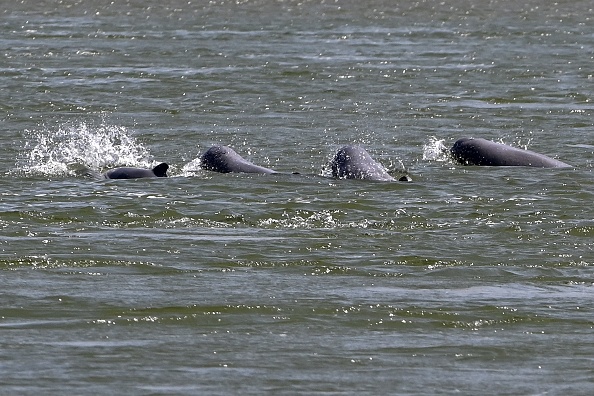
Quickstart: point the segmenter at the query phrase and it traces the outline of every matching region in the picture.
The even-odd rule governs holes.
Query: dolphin
[[[343,179],[362,179],[378,181],[396,181],[393,177],[387,173],[386,169],[382,165],[375,161],[365,149],[359,146],[348,145],[339,149],[333,158],[330,163],[333,177]],[[399,181],[410,181],[409,176],[403,176]]]
[[[167,171],[170,166],[166,163],[161,163],[152,169],[148,169],[128,167],[123,167],[110,170],[103,174],[104,179],[129,179],[140,178],[163,177],[167,177]]]
[[[482,138],[463,138],[456,141],[450,150],[452,155],[455,160],[464,165],[497,166],[521,166],[551,168],[562,168],[571,167],[571,165],[541,154],[530,151],[487,140]]]
[[[227,146],[219,145],[210,147],[201,157],[201,168],[207,170],[223,173],[250,173],[273,174],[278,172],[271,169],[256,165],[248,161],[242,157],[231,148]]]

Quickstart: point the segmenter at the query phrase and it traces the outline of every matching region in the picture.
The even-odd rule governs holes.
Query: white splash
[[[201,162],[200,158],[196,158],[186,164],[182,167],[181,172],[182,176],[193,176],[197,173],[201,173],[202,171],[201,166]]]
[[[438,139],[435,137],[431,137],[428,142],[424,144],[423,149],[423,160],[432,161],[437,161],[444,162],[450,160],[449,152],[449,148],[444,144],[445,140],[443,139]]]
[[[25,130],[27,140],[24,146],[24,150],[16,165],[16,171],[33,175],[55,176],[76,174],[81,168],[100,169],[108,167],[129,166],[150,167],[152,163],[148,149],[134,139],[125,127],[105,124],[92,125],[82,122],[76,125],[72,124],[59,125],[56,129],[46,128],[34,131]]]

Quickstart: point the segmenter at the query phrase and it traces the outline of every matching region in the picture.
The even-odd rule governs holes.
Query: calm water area
[[[588,395],[594,393],[594,4],[590,1],[546,1],[228,0],[17,0],[0,2],[0,394],[169,394],[478,395]],[[574,166],[567,169],[461,166],[452,161],[446,150],[461,137],[481,137],[549,155]],[[332,179],[327,161],[344,144],[360,144],[395,176],[409,174],[411,183]],[[200,169],[199,156],[213,144],[229,145],[248,160],[281,172],[273,175],[215,173]],[[169,178],[98,181],[83,175],[86,168],[102,172],[120,166],[151,167],[161,162],[170,163]]]

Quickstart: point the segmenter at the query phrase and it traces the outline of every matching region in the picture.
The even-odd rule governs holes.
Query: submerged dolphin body
[[[497,166],[521,166],[551,168],[560,168],[571,167],[571,165],[541,154],[495,142],[480,138],[462,138],[455,142],[450,151],[455,160],[464,165]]]
[[[221,145],[211,147],[201,155],[201,165],[202,169],[223,173],[251,173],[272,174],[277,172],[271,169],[256,165],[248,161],[242,157],[230,147]]]
[[[348,145],[339,149],[330,163],[332,171],[332,176],[336,178],[347,179],[362,179],[378,181],[396,181],[393,177],[389,175],[383,166],[374,160],[366,150],[359,146],[354,146]]]
[[[165,163],[161,163],[152,169],[148,169],[128,167],[123,167],[114,169],[106,172],[102,175],[106,179],[131,179],[140,178],[163,177],[167,177],[167,172],[169,165]]]

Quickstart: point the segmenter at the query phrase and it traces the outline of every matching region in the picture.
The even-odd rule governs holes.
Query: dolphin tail
[[[152,169],[155,176],[160,177],[167,177],[167,173],[166,173],[169,167],[170,166],[166,163],[162,163],[156,166]]]

